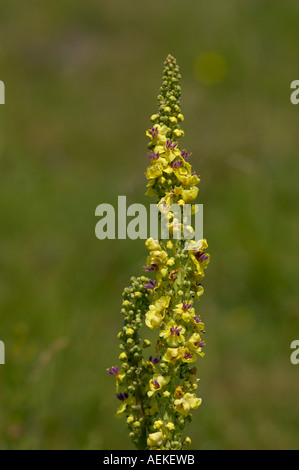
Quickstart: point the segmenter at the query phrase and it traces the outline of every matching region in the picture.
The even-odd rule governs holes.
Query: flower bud
[[[171,431],[175,429],[175,425],[171,422],[169,422],[166,424],[166,428]]]
[[[156,421],[155,421],[153,425],[154,429],[160,429],[164,424],[162,420],[158,420]]]

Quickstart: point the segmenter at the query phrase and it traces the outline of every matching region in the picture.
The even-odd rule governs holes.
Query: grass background
[[[117,195],[127,195],[128,204],[144,201],[148,117],[156,111],[156,98],[161,80],[162,64],[168,53],[175,55],[181,68],[185,138],[184,145],[193,152],[193,166],[202,176],[199,201],[205,206],[204,231],[212,258],[205,281],[206,292],[199,311],[206,323],[207,356],[199,364],[203,402],[188,430],[194,449],[279,449],[299,448],[298,368],[290,363],[290,342],[299,337],[298,290],[298,108],[290,103],[290,83],[298,77],[299,6],[297,1],[235,0],[167,0],[146,2],[127,0],[73,2],[69,0],[24,2],[15,0],[0,5],[0,78],[6,84],[6,104],[0,108],[0,338],[6,345],[6,365],[0,367],[0,449],[132,449],[124,424],[115,418],[114,384],[104,369],[117,363],[121,294],[131,275],[139,275],[146,253],[143,241],[98,241],[94,234],[96,205],[104,202],[116,204]]]

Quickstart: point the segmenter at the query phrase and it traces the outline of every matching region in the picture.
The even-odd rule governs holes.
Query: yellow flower
[[[187,348],[180,348],[179,354],[182,361],[183,362],[189,363],[194,362],[197,360],[196,354],[192,352]]]
[[[207,241],[204,239],[194,242],[192,239],[190,242],[189,250],[189,255],[191,259],[195,266],[195,272],[194,270],[195,276],[196,278],[200,278],[204,276],[204,270],[207,266],[210,260],[210,255],[205,253],[204,251],[208,246]]]
[[[124,413],[128,405],[135,405],[135,398],[133,397],[129,397],[125,399],[123,399],[121,404],[117,411],[116,416],[119,416]]]
[[[174,401],[175,409],[176,411],[184,416],[186,416],[189,412],[191,410],[197,409],[201,404],[203,399],[197,398],[195,394],[187,393],[183,397]]]
[[[162,432],[160,431],[157,432],[149,434],[149,435],[147,439],[147,443],[148,447],[155,447],[160,446],[163,442],[164,437]]]
[[[179,359],[180,359],[179,349],[177,348],[168,348],[164,356],[163,355],[163,360],[170,363],[175,364],[175,362]]]
[[[184,301],[181,303],[176,305],[175,309],[174,307],[174,312],[178,314],[180,319],[181,317],[184,321],[189,322],[195,315],[195,311],[193,307],[192,306],[192,302],[189,303],[188,301]]]
[[[152,139],[152,143],[155,145],[160,145],[164,146],[166,143],[167,139],[166,135],[169,133],[170,129],[165,125],[162,125],[156,124],[151,128],[146,131],[146,135]]]
[[[168,256],[167,252],[163,250],[156,250],[154,251],[150,251],[150,254],[147,259],[147,265],[150,266],[153,264],[157,264],[158,265],[166,263]]]
[[[199,285],[197,287],[196,297],[198,298],[198,301],[201,296],[202,295],[204,294],[204,290],[203,286]]]
[[[146,248],[150,251],[162,250],[161,246],[160,245],[158,240],[154,240],[153,238],[148,238],[145,243]]]
[[[164,312],[162,313],[157,311],[154,305],[150,305],[149,310],[146,314],[145,319],[145,323],[150,329],[154,329],[158,328],[161,324],[163,320],[165,314]]]
[[[164,140],[164,136],[163,138],[158,139],[154,149],[154,153],[159,153],[159,157],[161,158],[161,156],[169,163],[175,159],[176,157],[180,156],[181,152],[178,147],[177,142],[175,142],[169,139]],[[154,141],[153,139],[153,143],[155,143]]]
[[[146,177],[146,178],[150,180],[152,179],[159,178],[163,173],[163,167],[162,163],[157,160],[158,161],[153,162],[153,164],[147,168]]]
[[[160,326],[161,323],[165,315],[165,310],[168,308],[171,297],[169,296],[163,296],[159,299],[153,304],[149,306],[149,309],[145,316],[145,323],[149,328],[154,329]]]
[[[159,210],[163,215],[165,212],[168,213],[170,205],[171,205],[172,201],[172,199],[174,196],[175,195],[174,190],[170,190],[172,191],[167,192],[163,198],[161,198],[157,205]]]
[[[167,344],[173,348],[177,347],[181,342],[185,340],[184,336],[183,336],[185,332],[185,328],[176,324],[174,321],[170,321],[167,325],[165,329],[160,332],[160,336],[164,338],[166,340]]]
[[[169,383],[170,377],[164,377],[159,374],[154,374],[153,378],[149,381],[149,385],[150,389],[151,390],[147,392],[147,394],[150,398],[156,391],[161,390],[161,388],[165,385]]]
[[[191,165],[190,165],[186,162],[185,161],[184,165],[175,170],[175,174],[177,178],[183,185],[184,186],[195,186],[200,182],[200,178],[195,174],[192,174],[192,170]]]
[[[186,190],[182,190],[181,193],[183,199],[186,203],[190,203],[196,199],[198,194],[199,188],[196,186],[192,186],[190,189]]]
[[[189,348],[193,350],[198,354],[203,357],[204,355],[203,351],[202,353],[202,348],[204,345],[199,334],[198,333],[194,333],[189,340],[188,343]]]

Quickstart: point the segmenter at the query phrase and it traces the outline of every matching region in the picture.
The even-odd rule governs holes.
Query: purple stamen
[[[159,382],[155,379],[153,381],[153,385],[155,389],[159,389],[160,387],[160,386]]]
[[[181,167],[182,165],[182,161],[178,160],[179,161],[172,161],[170,165],[171,167],[176,169],[177,168]]]
[[[184,358],[187,359],[187,360],[192,358],[192,354],[191,354],[187,351],[185,351]]]
[[[167,140],[165,147],[168,150],[174,150],[176,148],[177,144],[177,142],[173,142],[172,140],[168,139]]]
[[[119,369],[116,365],[115,367],[113,367],[107,370],[107,372],[111,375],[115,376],[119,374]]]
[[[203,252],[199,252],[195,254],[195,258],[199,261],[203,261],[208,259],[210,257]]]
[[[153,161],[157,160],[159,157],[159,152],[155,153],[152,151],[148,153],[149,158]]]
[[[144,267],[145,271],[154,271],[158,270],[158,265],[154,263],[152,263],[151,266],[146,266]]]
[[[176,326],[174,327],[173,325],[170,329],[171,336],[172,335],[174,335],[179,336],[182,329],[183,328],[179,328]]]
[[[128,394],[126,393],[119,393],[115,395],[117,396],[116,397],[121,401],[123,401],[127,399],[128,398]]]
[[[191,157],[192,153],[189,154],[188,155],[186,150],[182,150],[181,155],[185,160]]]
[[[194,316],[193,318],[197,324],[200,323],[200,317],[198,316]]]
[[[149,134],[153,137],[157,137],[158,133],[158,127],[153,127],[150,131],[149,129]]]
[[[154,289],[157,283],[157,281],[155,280],[149,280],[150,281],[146,284],[145,285],[145,289],[146,287],[149,291],[150,290]]]
[[[183,300],[182,310],[185,312],[191,308],[192,306],[192,304],[188,304],[184,301]]]
[[[154,359],[151,355],[149,358],[149,361],[155,365],[155,364],[159,363],[159,359],[158,357],[154,357]]]

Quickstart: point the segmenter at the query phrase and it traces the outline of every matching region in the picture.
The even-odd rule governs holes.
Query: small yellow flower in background
[[[154,374],[153,378],[149,381],[150,392],[149,390],[146,394],[150,397],[156,392],[169,383],[170,377],[164,377],[159,374]]]
[[[160,446],[163,442],[163,433],[160,431],[157,432],[149,434],[148,438],[147,439],[147,445],[150,447],[155,447]]]

